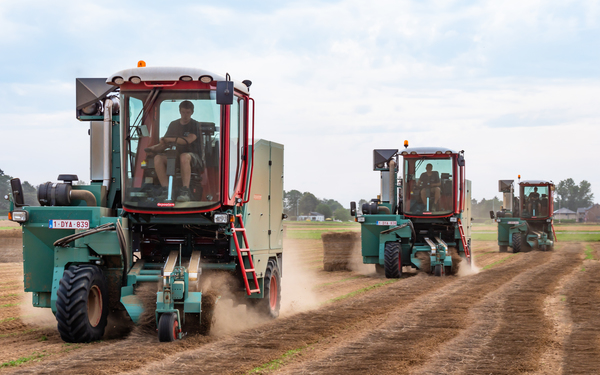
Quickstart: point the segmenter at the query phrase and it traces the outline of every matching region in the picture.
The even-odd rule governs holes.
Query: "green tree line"
[[[311,212],[317,212],[323,214],[326,219],[329,218],[336,220],[347,221],[351,219],[349,212],[349,209],[345,208],[337,201],[333,199],[320,199],[310,192],[305,192],[303,193],[297,190],[291,190],[289,191],[284,191],[284,212],[290,220],[295,220],[298,216],[307,215]]]

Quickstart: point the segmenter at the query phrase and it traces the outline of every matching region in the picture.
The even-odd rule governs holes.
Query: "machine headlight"
[[[219,223],[223,223],[224,224],[229,222],[228,217],[229,215],[225,213],[221,213],[217,214],[214,214],[213,219],[214,223],[221,224]]]
[[[113,80],[114,83],[118,85],[122,85],[125,82],[123,78],[121,77],[115,77]]]
[[[13,211],[9,217],[10,220],[17,222],[26,222],[28,219],[28,213],[25,211]]]
[[[451,217],[450,220],[450,222],[457,222],[457,217]]]
[[[130,78],[130,82],[135,83],[133,84],[137,84],[141,83],[141,78],[136,76]]]
[[[359,216],[358,218],[357,216],[357,222],[361,223],[364,222],[365,222],[365,218],[363,216]]]
[[[552,219],[548,219],[546,220],[548,223],[552,221]]]
[[[199,80],[203,83],[209,83],[213,81],[213,77],[206,75],[204,75],[199,78]]]

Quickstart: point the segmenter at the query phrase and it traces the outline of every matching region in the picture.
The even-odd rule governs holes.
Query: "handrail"
[[[254,152],[255,148],[254,141],[255,119],[255,103],[254,99],[249,97],[248,99],[252,102],[252,140],[251,145],[252,143],[252,149],[250,179],[248,186],[248,190],[246,195],[246,199],[243,202],[244,204],[249,202],[248,201],[250,200],[252,181],[253,174],[254,158]]]

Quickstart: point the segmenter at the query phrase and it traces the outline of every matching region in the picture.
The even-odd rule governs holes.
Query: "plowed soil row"
[[[579,274],[567,288],[566,295],[567,306],[571,322],[571,333],[564,343],[564,374],[591,374],[600,372],[600,260],[600,244],[588,245],[593,247],[593,259],[585,260],[580,268]]]
[[[168,373],[186,373],[192,368],[201,368],[208,372],[232,373],[245,372],[281,356],[291,350],[314,346],[301,362],[282,368],[285,373],[328,373],[335,374],[351,372],[360,373],[403,372],[425,361],[427,355],[443,342],[457,335],[468,323],[464,317],[469,307],[491,291],[525,270],[545,262],[551,257],[549,253],[521,254],[525,261],[471,277],[438,279],[422,275],[391,284],[367,295],[278,322],[179,355],[177,360],[170,360],[140,369],[138,373],[157,371]]]
[[[296,364],[284,373],[324,373],[331,374],[352,371],[363,373],[408,373],[417,367],[427,364],[443,346],[456,337],[476,321],[469,318],[469,310],[488,295],[507,283],[512,283],[514,278],[532,268],[547,262],[550,257],[550,253],[520,254],[520,262],[496,268],[490,271],[462,279],[433,293],[429,293],[408,306],[394,311],[382,325],[339,346],[331,348],[313,360]],[[447,361],[442,367],[434,366],[431,373],[445,373],[447,369]]]
[[[80,345],[67,345],[60,340],[52,321],[45,323],[34,309],[24,310],[23,305],[31,305],[31,301],[23,301],[20,264],[0,264],[0,307],[0,311],[0,348],[0,362],[26,357],[31,359],[18,367],[0,368],[0,372],[27,373],[103,374],[108,373],[247,373],[253,370],[258,373],[411,373],[434,374],[446,373],[503,374],[526,373],[598,373],[600,353],[600,246],[574,243],[560,245],[554,252],[498,253],[495,241],[474,243],[475,262],[480,267],[491,267],[471,276],[438,278],[421,274],[410,274],[395,282],[376,276],[371,269],[328,273],[322,271],[322,247],[317,240],[287,241],[286,248],[300,274],[287,265],[283,287],[292,304],[300,303],[300,308],[286,310],[278,320],[248,322],[245,330],[213,336],[191,336],[174,343],[157,343],[156,331],[146,326],[137,328],[125,338],[115,339],[108,335],[103,342]],[[219,317],[234,326],[251,315],[232,315]],[[585,246],[594,246],[595,260],[583,260]],[[314,300],[310,304],[302,303],[310,294]]]

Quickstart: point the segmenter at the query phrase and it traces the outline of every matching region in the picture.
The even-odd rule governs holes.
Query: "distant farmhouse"
[[[325,220],[325,216],[323,214],[316,212],[310,212],[309,215],[304,215],[298,216],[298,221],[323,221]]]
[[[557,220],[576,220],[578,215],[577,212],[572,211],[567,208],[561,208],[561,209],[554,211],[554,219]]]
[[[586,208],[579,208],[577,211],[577,222],[600,222],[600,204],[595,204],[591,206]]]

